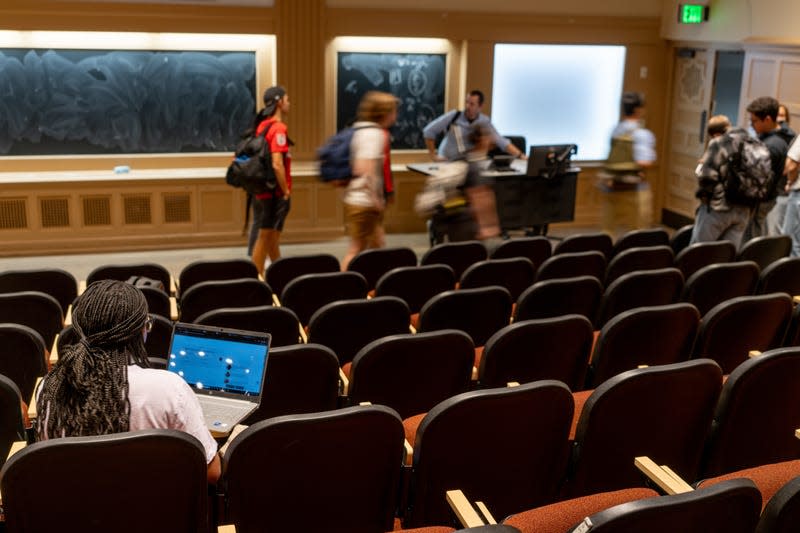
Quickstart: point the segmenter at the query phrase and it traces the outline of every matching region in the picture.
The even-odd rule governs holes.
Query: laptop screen
[[[169,356],[168,370],[178,374],[197,391],[230,393],[239,396],[260,396],[270,338],[268,334],[216,327],[179,323],[175,324]]]

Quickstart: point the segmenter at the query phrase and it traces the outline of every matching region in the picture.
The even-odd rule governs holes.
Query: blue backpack
[[[350,163],[350,147],[355,130],[366,128],[372,128],[378,126],[361,126],[356,128],[352,127],[345,128],[329,138],[323,146],[318,149],[317,154],[320,165],[320,173],[319,178],[322,182],[343,185],[347,184],[352,177],[352,171]]]

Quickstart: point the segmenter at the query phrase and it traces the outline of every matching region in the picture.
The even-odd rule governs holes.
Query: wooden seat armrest
[[[176,322],[179,318],[179,314],[177,302],[177,298],[174,296],[169,296],[170,310],[170,319]]]
[[[54,364],[58,361],[59,357],[58,346],[60,334],[56,334],[48,356],[47,364],[48,366],[48,370],[50,370]]]
[[[235,525],[230,524],[228,525],[222,525],[218,526],[218,533],[236,533],[236,529]]]
[[[748,352],[748,357],[750,358],[754,358],[759,357],[762,353],[761,351],[757,350],[751,350],[749,351]]]
[[[84,293],[87,287],[87,283],[86,280],[80,280],[78,284],[78,295],[80,295]]]
[[[349,389],[349,380],[340,367],[339,369],[339,377],[341,384],[341,388],[340,386],[342,396],[347,396]]]
[[[409,330],[411,334],[416,334],[417,332],[416,328],[413,325],[409,324]]]
[[[273,305],[277,307],[280,307],[281,305],[280,301],[277,295],[273,293],[272,296]]]
[[[446,498],[448,503],[462,525],[466,528],[478,527],[486,524],[477,512],[469,502],[461,490],[450,490],[446,492]]]
[[[64,325],[67,326],[67,325],[71,325],[72,319],[72,304],[69,304],[64,318]]]
[[[795,432],[795,437],[799,439],[800,439],[800,429],[796,429]]]
[[[404,464],[410,464],[409,458],[413,456],[413,448],[407,439],[404,439],[404,446],[405,456]]]
[[[507,388],[512,388],[521,386],[520,385],[520,383],[515,381],[509,381],[511,382],[507,382]]]
[[[6,460],[10,459],[13,455],[25,448],[27,445],[27,441],[14,441],[11,446],[8,453]]]
[[[30,422],[33,422],[37,418],[37,414],[36,397],[38,391],[43,377],[38,377],[35,384],[32,395],[28,404],[28,417]]]
[[[302,343],[308,343],[308,339],[307,334],[305,330],[302,325],[302,324],[298,323],[299,331],[299,335],[302,341]]]
[[[474,365],[472,368],[471,377],[471,381],[475,382],[476,380],[477,382],[479,374],[477,366],[476,368]]]
[[[695,490],[674,472],[667,467],[658,465],[647,456],[635,457],[634,465],[668,495],[679,494]]]
[[[176,296],[177,294],[177,283],[175,279],[172,275],[170,275],[168,291],[169,296]]]

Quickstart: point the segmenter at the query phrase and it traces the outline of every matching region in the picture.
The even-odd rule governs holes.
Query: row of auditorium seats
[[[793,435],[800,422],[800,406],[793,400],[800,373],[800,348],[768,352],[740,366],[723,385],[721,369],[710,359],[632,370],[609,380],[592,393],[579,415],[574,440],[568,439],[574,411],[574,397],[563,383],[551,380],[510,387],[468,392],[443,401],[426,414],[414,434],[411,465],[402,469],[404,425],[396,412],[384,406],[356,406],[335,411],[273,418],[253,424],[233,439],[225,453],[219,523],[235,523],[238,531],[389,531],[396,527],[395,516],[399,515],[405,528],[453,524],[444,492],[458,487],[473,499],[484,501],[498,518],[517,514],[506,521],[524,531],[547,531],[523,527],[527,510],[573,498],[646,485],[634,464],[634,458],[646,454],[690,481],[728,475],[702,483],[706,487],[732,477],[753,475],[732,471],[772,464],[790,479],[800,475],[800,442]],[[155,439],[160,431],[94,438],[61,439],[33,445],[9,459],[0,476],[4,507],[9,526],[22,519],[33,525],[55,514],[62,524],[87,513],[113,520],[109,513],[131,508],[121,479],[158,484],[160,493],[181,494],[181,507],[198,497],[191,517],[203,516],[204,474],[202,453],[188,449],[198,445],[185,436],[178,437],[181,460],[172,461],[168,446]],[[94,484],[93,497],[100,487],[126,504],[104,505],[110,496],[97,494],[91,505],[70,505],[69,493],[85,499]],[[30,511],[43,487],[60,496],[34,514]],[[204,531],[199,522],[187,529],[169,520],[188,520],[168,516],[165,523],[174,530]],[[160,501],[147,505],[150,513],[168,513]],[[120,441],[144,441],[126,454]],[[764,491],[773,490],[759,485],[765,503],[771,498]],[[176,470],[182,471],[181,480],[170,479]],[[110,475],[114,491],[102,483]]]

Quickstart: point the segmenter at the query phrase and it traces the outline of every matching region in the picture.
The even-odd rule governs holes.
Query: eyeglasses
[[[154,317],[153,319],[152,315],[148,315],[146,320],[145,327],[145,331],[149,333],[152,330],[154,322]]]

